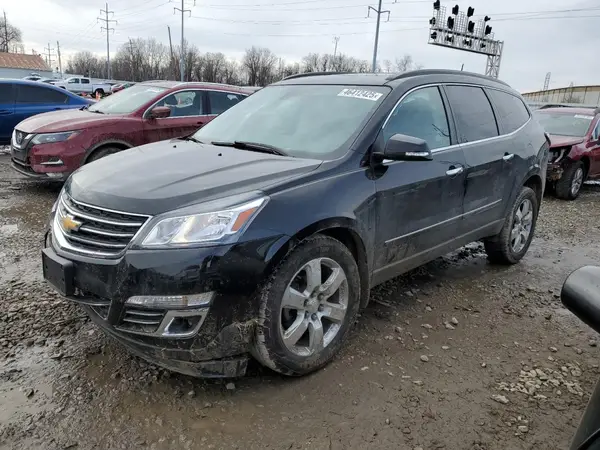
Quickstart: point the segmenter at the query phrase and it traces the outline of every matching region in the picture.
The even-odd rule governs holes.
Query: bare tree
[[[85,76],[96,77],[102,76],[105,71],[105,66],[103,68],[104,60],[98,58],[96,55],[89,51],[82,51],[76,53],[70,60],[67,65],[67,73],[80,74]]]
[[[9,51],[22,48],[22,33],[20,29],[14,26],[8,22],[8,21],[3,14],[0,18],[0,52],[9,52]]]
[[[247,72],[248,78],[248,84],[254,86],[264,86],[274,81],[275,77],[275,69],[277,58],[269,49],[256,47],[253,46],[251,49],[247,49],[243,59],[242,63]]]

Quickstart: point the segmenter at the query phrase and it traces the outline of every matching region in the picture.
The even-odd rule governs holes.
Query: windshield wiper
[[[182,137],[181,140],[190,141],[201,144],[205,144],[206,143],[192,136],[188,136],[186,137]]]
[[[90,110],[88,109],[89,112],[100,114],[105,114],[104,112],[97,110]]]
[[[281,156],[289,156],[285,151],[276,147],[266,144],[244,141],[235,141],[231,142],[225,141],[214,141],[210,143],[213,145],[229,147],[240,149],[260,152],[278,155]]]

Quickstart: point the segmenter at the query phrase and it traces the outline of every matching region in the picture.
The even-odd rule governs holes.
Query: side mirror
[[[600,333],[600,267],[594,266],[585,266],[576,270],[569,275],[563,285],[561,293],[561,300],[565,307],[569,310],[581,320],[597,332]]]
[[[161,118],[165,118],[169,117],[171,113],[171,109],[169,107],[165,106],[155,106],[149,113],[148,118],[156,119]]]
[[[430,161],[433,159],[432,154],[425,140],[411,136],[400,134],[394,134],[387,142],[382,157],[386,159],[398,161]]]

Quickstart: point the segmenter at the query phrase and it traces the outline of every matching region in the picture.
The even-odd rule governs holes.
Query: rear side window
[[[529,120],[530,116],[528,111],[522,101],[517,97],[508,93],[492,89],[488,89],[487,92],[496,110],[498,120],[504,134],[511,133],[513,132],[522,126]]]
[[[90,84],[90,83],[89,79],[81,79],[81,84]]]
[[[475,141],[498,136],[498,130],[496,120],[490,102],[482,89],[477,87],[452,85],[445,88],[456,122],[458,130],[459,140],[462,143]]]
[[[14,103],[13,86],[12,84],[8,83],[4,83],[0,84],[0,104],[10,104]]]
[[[17,103],[26,103],[30,104],[34,103],[41,104],[45,103],[60,104],[65,104],[68,100],[68,96],[62,92],[49,88],[25,85],[18,85]]]
[[[238,103],[245,97],[240,94],[237,94],[220,91],[208,91],[210,106],[211,110],[211,114],[217,115],[222,113],[231,107]]]

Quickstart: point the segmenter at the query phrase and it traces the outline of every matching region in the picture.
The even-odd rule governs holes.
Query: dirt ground
[[[535,239],[525,260],[510,268],[489,266],[479,244],[473,244],[373,290],[370,308],[363,312],[342,352],[332,364],[316,374],[293,380],[254,366],[244,379],[221,381],[200,380],[168,372],[129,355],[92,325],[77,307],[59,298],[42,280],[39,259],[45,220],[59,189],[47,184],[30,182],[9,171],[7,154],[0,157],[0,449],[198,449],[468,449],[473,450],[566,449],[599,373],[597,336],[562,307],[558,296],[567,273],[585,264],[600,264],[600,185],[586,185],[580,198],[572,203],[545,197]]]

